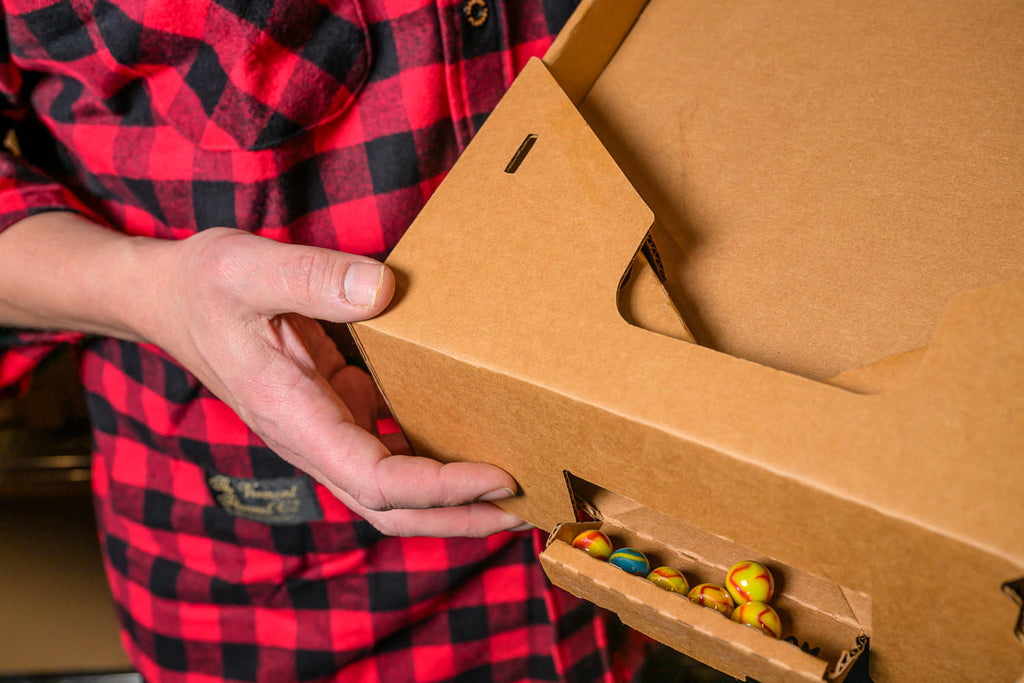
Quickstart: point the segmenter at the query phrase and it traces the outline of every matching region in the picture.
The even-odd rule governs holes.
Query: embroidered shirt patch
[[[256,479],[243,479],[218,474],[207,477],[207,484],[218,506],[233,515],[269,524],[294,524],[322,520],[323,513],[316,496],[312,480],[307,477],[291,477]]]

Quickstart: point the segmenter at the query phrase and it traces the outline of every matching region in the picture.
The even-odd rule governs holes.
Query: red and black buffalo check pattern
[[[0,103],[3,125],[17,131],[23,156],[0,159],[0,229],[39,211],[74,210],[125,233],[178,240],[210,226],[231,226],[279,240],[382,256],[394,245],[528,57],[542,54],[575,5],[572,0],[486,0],[486,9],[448,0],[2,0],[6,43],[0,51]],[[254,479],[298,476],[183,369],[155,347],[80,335],[0,331],[0,386],[16,387],[55,344],[77,343],[95,434],[94,478],[101,539],[126,646],[137,669],[152,681],[597,681],[626,680],[638,669],[639,644],[619,624],[548,585],[537,563],[537,535],[504,533],[480,541],[385,538],[317,486],[324,521],[274,525],[234,516],[216,505],[206,482],[214,475]]]

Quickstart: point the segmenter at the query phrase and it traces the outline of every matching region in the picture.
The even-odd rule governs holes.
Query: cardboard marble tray
[[[397,301],[384,316],[353,326],[356,340],[416,452],[445,460],[486,460],[512,472],[523,492],[506,508],[548,531],[579,518],[569,481],[578,480],[642,506],[634,520],[668,518],[827,583],[862,607],[850,610],[871,643],[871,674],[876,681],[1015,680],[1024,669],[1021,610],[1024,581],[1024,377],[1024,129],[1023,8],[1013,3],[873,3],[852,7],[809,4],[594,0],[584,2],[546,58],[526,68],[389,259],[398,277]],[[697,637],[686,645],[688,654],[712,662],[715,644]],[[780,662],[763,680],[790,680],[803,674]],[[663,627],[651,611],[648,631]]]

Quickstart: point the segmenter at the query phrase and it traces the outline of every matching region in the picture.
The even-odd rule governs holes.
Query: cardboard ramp
[[[523,494],[503,506],[553,534],[542,560],[553,582],[618,612],[628,624],[731,674],[765,680],[841,680],[870,638],[872,676],[878,681],[1013,681],[1024,671],[1021,590],[1024,580],[1024,227],[1023,9],[1012,3],[829,7],[752,3],[585,1],[547,57],[525,69],[389,259],[399,283],[391,310],[352,331],[415,452],[443,460],[484,460],[515,475]],[[738,560],[761,559],[777,574],[787,643],[771,640],[574,551],[566,542],[584,523],[678,565],[691,580],[711,580]]]

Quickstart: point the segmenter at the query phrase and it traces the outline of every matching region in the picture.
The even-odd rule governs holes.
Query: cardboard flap
[[[492,114],[506,125],[483,127],[388,260],[397,275],[397,301],[406,311],[433,312],[439,317],[385,314],[393,332],[420,339],[427,345],[461,355],[502,346],[501,340],[519,335],[521,311],[542,320],[553,336],[577,337],[589,322],[571,313],[598,307],[611,319],[621,320],[616,303],[617,288],[652,224],[653,216],[539,59],[530,62]],[[535,139],[523,157],[517,154],[529,136]],[[498,268],[488,262],[497,253],[504,255]],[[427,254],[433,260],[430,270],[419,267]],[[514,172],[506,171],[513,158],[517,159]]]
[[[648,0],[583,0],[545,56],[544,61],[566,94],[576,105],[582,101],[617,49]]]

